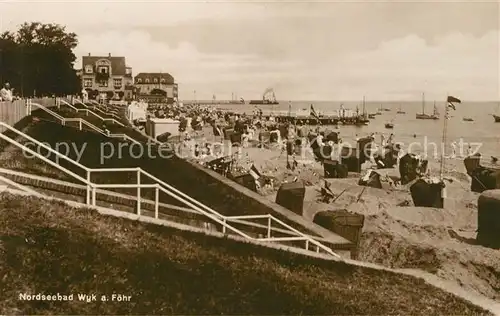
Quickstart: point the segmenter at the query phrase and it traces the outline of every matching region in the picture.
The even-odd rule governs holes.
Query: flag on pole
[[[261,176],[261,175],[257,168],[256,168],[254,164],[252,164],[251,169],[250,167],[249,174],[257,181]]]
[[[447,101],[448,105],[446,106],[449,108],[453,108],[451,109],[456,110],[456,107],[454,103],[461,103],[461,100],[457,98],[452,96],[448,96]]]
[[[312,104],[311,103],[310,110],[310,115],[317,119],[318,121],[319,123],[320,121],[320,120],[319,116],[315,110]]]

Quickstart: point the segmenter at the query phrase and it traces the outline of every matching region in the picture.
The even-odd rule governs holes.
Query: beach
[[[479,194],[470,191],[470,178],[467,174],[460,153],[445,160],[446,195],[443,209],[418,207],[414,207],[408,186],[392,186],[383,180],[385,175],[399,177],[399,167],[375,170],[382,175],[383,189],[360,186],[357,182],[362,174],[350,172],[346,179],[327,179],[335,196],[339,195],[334,202],[326,203],[319,200],[321,187],[325,184],[324,173],[322,164],[314,160],[311,152],[304,150],[301,155],[294,158],[288,157],[285,150],[276,144],[260,148],[251,146],[246,148],[233,147],[225,140],[225,145],[237,159],[234,166],[241,170],[249,170],[252,164],[265,176],[273,179],[273,186],[262,186],[258,191],[265,198],[275,202],[278,188],[284,182],[302,181],[306,188],[302,216],[312,221],[318,211],[347,210],[354,213],[365,215],[365,219],[362,236],[360,241],[359,260],[380,264],[393,268],[415,269],[432,273],[448,282],[452,282],[465,289],[495,300],[500,300],[500,277],[500,251],[480,246],[475,244],[477,225],[477,201]],[[365,129],[356,129],[342,126],[335,132],[339,131],[344,143],[355,144],[355,137],[369,136],[370,125]],[[440,158],[432,153],[427,156],[429,163],[428,167],[432,176],[439,176]],[[415,142],[424,142],[424,137],[398,136],[397,131],[386,131],[385,135],[394,132],[397,143],[401,138]],[[205,128],[202,135],[209,141],[215,137],[211,133],[211,129]],[[297,161],[294,171],[287,168],[287,158],[289,163]],[[421,122],[424,124],[443,123],[439,122]],[[363,169],[369,168],[370,163],[365,163]],[[333,128],[321,126],[320,130]],[[379,142],[377,134],[374,142]],[[450,145],[446,152],[450,154]],[[417,151],[419,153],[423,154],[423,149]],[[486,158],[482,164],[488,164]],[[351,131],[358,131],[353,136]]]

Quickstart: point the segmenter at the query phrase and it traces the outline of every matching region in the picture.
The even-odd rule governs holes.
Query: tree
[[[2,82],[9,81],[16,92],[25,95],[62,95],[79,93],[81,85],[80,81],[73,67],[76,57],[72,51],[78,44],[76,33],[66,32],[65,27],[55,24],[44,24],[36,22],[22,24],[16,32],[5,32],[0,35],[0,73]]]

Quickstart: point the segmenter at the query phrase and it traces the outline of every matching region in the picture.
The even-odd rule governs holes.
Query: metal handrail
[[[12,186],[20,190],[28,193],[35,196],[39,197],[43,197],[43,194],[40,193],[32,189],[18,183],[9,179],[4,176],[0,175],[0,181]]]
[[[39,141],[9,125],[1,121],[0,122],[0,126],[4,127],[13,132],[37,145],[42,147],[46,149],[50,152],[56,155],[56,157],[63,159],[86,171],[88,171],[87,167],[55,150],[43,143]],[[17,141],[16,144],[17,146]],[[19,145],[22,146],[24,145]]]
[[[61,185],[78,188],[84,187],[84,185],[80,185],[63,181],[35,175],[7,169],[3,168],[0,168],[0,178],[2,177],[2,173],[10,175],[18,176],[24,178],[30,179],[39,180],[43,182],[55,183]],[[175,209],[182,212],[186,212],[194,214],[198,214],[200,213],[190,208],[186,208],[167,204],[158,202],[158,206],[165,208]],[[231,222],[248,226],[261,229],[265,228],[269,229],[269,226],[253,222],[236,219],[232,219]],[[132,196],[111,191],[97,189],[96,193],[103,195],[116,197],[117,196],[124,196],[129,199],[135,199]],[[270,227],[272,231],[282,234],[290,234],[290,231],[274,227]],[[155,204],[155,201],[144,199],[143,198],[143,202]],[[244,215],[243,218],[249,217],[253,217],[253,215]],[[266,215],[254,215],[264,218]],[[12,182],[20,186],[17,182]],[[32,190],[32,192],[38,193],[37,192]]]
[[[1,138],[23,150],[26,152],[30,153],[30,154],[39,158],[45,162],[58,169],[64,172],[78,180],[83,182],[84,183],[89,185],[89,182],[87,180],[75,173],[62,167],[58,164],[38,153],[20,143],[1,133],[0,134],[0,138]],[[8,125],[0,121],[0,125],[7,127]],[[51,153],[55,153],[58,152],[51,149],[50,149]],[[46,148],[48,147],[43,146]],[[60,155],[63,156],[65,155]]]
[[[115,124],[122,126],[126,126],[124,124],[120,122],[113,118],[106,118],[102,117],[99,115],[88,109],[78,109],[68,102],[60,98],[55,101],[61,103],[71,108],[77,112],[85,112],[87,115],[90,114],[94,116],[103,121],[110,121]]]
[[[31,106],[34,105],[39,108],[50,114],[61,121],[61,122],[64,126],[64,122],[65,118],[62,116],[51,110],[40,104],[32,102],[28,98],[28,105],[30,109],[30,115],[31,113]]]
[[[109,115],[110,115],[115,118],[119,119],[120,117],[112,113],[107,113],[103,111],[95,105],[92,108],[104,114]],[[73,98],[73,101],[75,101],[87,108],[87,109],[91,107],[88,106],[83,102],[76,98]],[[91,100],[90,101],[91,103],[95,103],[95,104],[99,105],[99,104]]]
[[[78,122],[87,126],[99,133],[105,136],[117,138],[122,138],[138,144],[140,144],[141,143],[137,141],[129,136],[125,134],[112,134],[110,133],[109,135],[103,130],[97,127],[91,123],[81,118],[67,118],[63,117],[42,105],[40,104],[29,101],[29,105],[34,105],[40,109],[41,109],[55,117],[61,121],[62,125],[65,125],[65,122]]]
[[[199,207],[212,214],[227,221],[232,219],[230,216],[225,216],[198,201],[178,190],[161,180],[147,172],[139,168],[143,174],[159,184],[164,186],[170,190],[174,191],[174,192],[192,202]],[[300,239],[306,241],[306,249],[308,248],[308,244],[311,243],[336,257],[340,258],[340,256],[334,252],[331,248],[327,247],[315,240],[309,236],[301,232],[268,213],[267,216],[270,220],[278,223],[296,234],[302,238]],[[262,218],[267,215],[251,215],[249,216],[244,216],[248,218]],[[240,218],[233,218],[238,219]]]

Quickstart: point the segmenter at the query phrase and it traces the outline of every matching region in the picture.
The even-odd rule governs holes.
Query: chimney
[[[108,53],[108,57],[111,57],[111,53]]]

